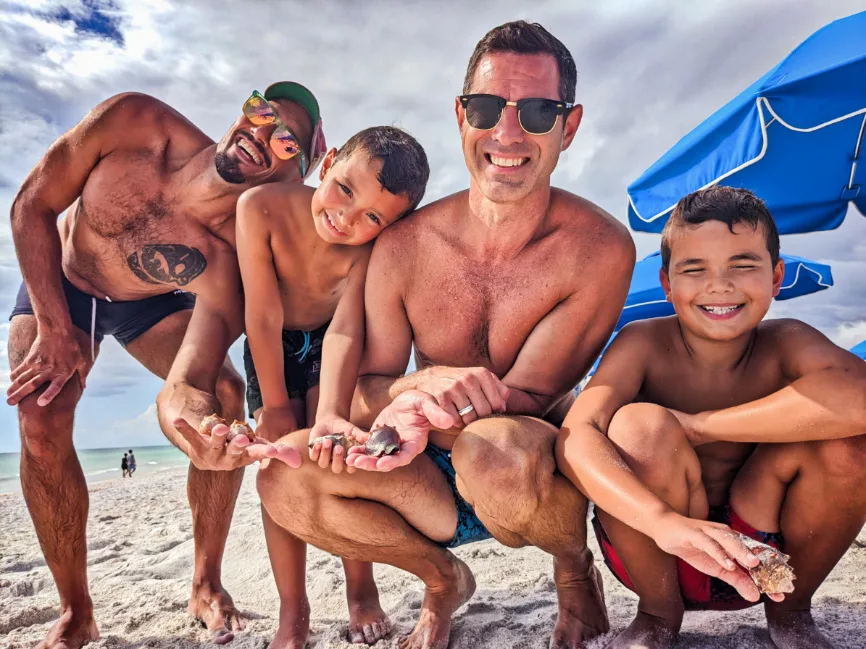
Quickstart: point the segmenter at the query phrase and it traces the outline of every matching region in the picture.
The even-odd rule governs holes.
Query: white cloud
[[[840,325],[834,333],[830,337],[838,346],[849,349],[866,340],[866,320],[862,320],[854,323],[847,323]]]

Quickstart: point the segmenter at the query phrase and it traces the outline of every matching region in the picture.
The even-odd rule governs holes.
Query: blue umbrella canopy
[[[861,342],[861,343],[850,349],[851,352],[858,356],[866,362],[866,341]]]
[[[631,321],[674,315],[673,305],[667,301],[659,279],[659,272],[661,268],[661,255],[657,252],[636,263],[626,303],[615,330],[616,332]],[[782,255],[785,265],[785,273],[780,293],[776,300],[786,300],[823,290],[833,285],[831,268],[827,265],[791,255]]]
[[[749,189],[765,201],[776,221],[781,235],[833,229],[841,225],[851,203],[866,216],[866,60],[866,11],[832,22],[809,37],[781,62],[683,138],[628,187],[629,223],[634,230],[660,233],[677,200],[691,192],[717,184]]]

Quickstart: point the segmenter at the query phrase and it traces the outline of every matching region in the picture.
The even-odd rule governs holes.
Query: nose
[[[524,138],[525,134],[519,122],[517,108],[513,106],[505,106],[499,121],[492,131],[492,136],[496,141],[505,146],[521,142]]]
[[[729,293],[734,291],[735,287],[731,274],[727,271],[722,271],[716,272],[710,271],[708,278],[707,293]]]

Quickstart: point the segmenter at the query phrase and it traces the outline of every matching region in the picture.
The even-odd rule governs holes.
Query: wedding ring
[[[468,414],[474,410],[474,406],[470,403],[469,405],[459,410],[458,411],[458,415],[463,416],[467,414]]]

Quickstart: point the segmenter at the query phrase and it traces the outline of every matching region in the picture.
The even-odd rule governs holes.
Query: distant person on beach
[[[339,151],[331,149],[322,162],[319,188],[287,184],[269,185],[247,191],[238,202],[237,247],[244,288],[246,335],[244,347],[248,409],[257,421],[256,434],[271,440],[318,422],[309,436],[310,441],[324,435],[354,431],[348,420],[364,341],[364,282],[374,238],[417,206],[424,194],[430,170],[424,150],[412,136],[398,128],[384,126],[365,129],[351,137]],[[309,604],[304,594],[306,545],[273,523],[263,510],[268,550],[281,601],[279,627],[273,646],[301,646],[309,633]],[[370,563],[344,560],[350,615],[349,640],[372,645],[387,634],[390,624],[380,605]],[[310,453],[324,446],[326,457],[332,453],[329,439]],[[333,450],[340,463],[342,446]]]
[[[747,190],[715,186],[686,196],[677,204],[663,232],[661,282],[677,315],[629,324],[614,339],[595,374],[566,417],[557,447],[560,469],[596,503],[594,526],[606,562],[619,580],[640,596],[637,616],[609,647],[663,649],[673,646],[686,609],[741,609],[759,602],[759,591],[742,566],[754,567],[758,561],[740,539],[740,533],[789,553],[795,576],[793,593],[763,600],[771,639],[777,649],[827,649],[833,646],[818,630],[810,614],[812,596],[858,535],[866,515],[866,364],[806,324],[792,319],[762,321],[785,276],[776,225],[763,203]]]
[[[129,455],[128,459],[129,475],[131,478],[137,467],[136,466],[136,461],[132,449],[129,449],[128,455]]]
[[[416,627],[400,647],[441,649],[449,643],[452,614],[473,595],[475,584],[470,568],[448,549],[492,536],[509,547],[534,545],[553,555],[559,610],[550,647],[573,649],[609,629],[599,577],[586,543],[587,498],[555,470],[554,448],[558,427],[572,401],[571,392],[612,334],[628,291],[636,251],[626,229],[597,205],[549,184],[561,152],[570,146],[581,121],[582,107],[575,104],[576,64],[565,46],[540,25],[517,21],[492,29],[477,45],[468,65],[463,92],[453,103],[470,181],[469,189],[434,202],[387,229],[375,243],[366,280],[366,339],[351,421],[366,428],[387,424],[399,430],[402,444],[397,454],[378,459],[349,452],[349,464],[360,470],[348,475],[324,469],[308,458],[299,470],[272,462],[258,473],[259,494],[271,520],[295,536],[343,558],[394,565],[418,576],[427,586]],[[302,431],[282,440],[304,453],[310,435]],[[418,370],[403,377],[414,343]]]
[[[129,465],[128,460],[127,453],[124,453],[121,463],[122,475],[123,478],[126,478],[128,474],[131,476],[128,469]]]
[[[111,335],[150,372],[166,378],[173,363],[182,379],[170,380],[160,414],[168,438],[192,458],[188,490],[193,516],[195,567],[189,611],[225,642],[243,623],[220,579],[221,561],[242,473],[237,468],[278,451],[271,444],[225,446],[224,436],[192,447],[171,424],[182,413],[195,423],[211,411],[243,420],[244,382],[223,353],[200,353],[207,345],[224,351],[243,329],[241,283],[234,246],[236,201],[244,190],[268,183],[301,183],[324,151],[317,101],[307,89],[287,81],[270,86],[263,94],[271,115],[241,113],[220,141],[214,142],[180,113],[153,97],[127,92],[104,101],[56,141],[24,181],[11,210],[12,233],[24,280],[13,313],[8,347],[12,382],[7,394],[9,404],[17,404],[22,439],[21,476],[23,491],[46,560],[59,591],[62,615],[46,636],[43,647],[74,649],[99,637],[86,578],[85,528],[89,495],[72,441],[73,416],[104,335]],[[189,96],[193,103],[208,98]]]

